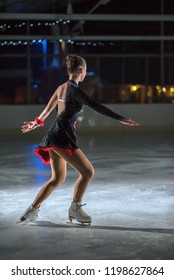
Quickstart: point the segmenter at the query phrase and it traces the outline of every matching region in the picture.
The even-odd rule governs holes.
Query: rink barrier
[[[106,104],[107,107],[121,115],[134,120],[140,123],[140,126],[132,128],[133,127],[124,126],[114,120],[104,116],[87,107],[81,112],[77,128],[79,132],[102,132],[103,130],[110,131],[120,130],[123,131],[128,131],[134,129],[135,131],[154,130],[174,130],[174,105],[170,104],[111,104]],[[40,114],[45,107],[45,105],[0,105],[0,133],[3,134],[4,132],[16,130],[16,131],[20,130],[23,121],[29,121],[33,120],[35,116]],[[56,115],[55,109],[46,120],[44,129],[46,129],[51,125],[54,120]],[[43,133],[42,127],[38,133]]]

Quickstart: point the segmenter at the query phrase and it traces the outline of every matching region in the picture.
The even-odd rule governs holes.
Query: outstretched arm
[[[30,131],[35,129],[41,125],[38,123],[43,123],[44,121],[55,107],[57,104],[57,90],[59,89],[57,89],[52,96],[49,101],[47,105],[43,111],[39,116],[37,119],[40,121],[36,121],[36,118],[34,121],[24,122],[24,125],[22,127],[22,132],[25,133],[29,132]]]
[[[90,107],[96,111],[97,112],[109,117],[117,120],[121,123],[125,125],[132,126],[137,126],[140,124],[130,119],[128,119],[114,112],[108,108],[101,104],[93,101],[80,89],[79,89],[78,93],[78,97],[83,103],[84,104]]]

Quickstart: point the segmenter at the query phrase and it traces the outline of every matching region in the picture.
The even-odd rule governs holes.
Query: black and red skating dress
[[[49,164],[50,160],[48,150],[62,150],[66,152],[71,155],[75,153],[78,148],[78,145],[76,133],[76,124],[79,115],[84,105],[86,105],[90,107],[99,113],[117,120],[124,120],[125,118],[112,111],[106,107],[102,105],[91,100],[78,86],[74,81],[68,80],[66,87],[66,92],[64,100],[58,99],[58,114],[53,124],[47,132],[42,140],[40,144],[34,151],[35,154],[42,159],[43,164]]]

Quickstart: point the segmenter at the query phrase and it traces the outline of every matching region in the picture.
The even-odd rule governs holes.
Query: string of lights
[[[114,46],[117,44],[113,42],[94,42],[92,41],[78,42],[71,40],[64,41],[63,39],[60,39],[56,42],[62,43],[63,41],[68,44],[72,45],[81,46],[87,46],[98,47],[96,46],[105,47],[106,45],[109,46]],[[0,41],[0,45],[1,47],[12,46],[24,46],[37,44],[44,44],[44,42],[45,40],[38,39],[40,40],[24,41],[20,41],[22,40],[16,41]],[[50,41],[50,43],[55,43],[55,41]]]
[[[52,22],[45,21],[47,22],[32,22],[28,25],[32,28],[37,26],[37,27],[41,26],[39,27],[48,26],[54,26],[60,24],[67,25],[65,24],[70,24],[71,21],[69,20],[64,20],[60,19]],[[25,22],[21,22],[17,24],[15,24],[17,23],[13,24],[4,23],[0,25],[0,30],[3,31],[8,30],[6,29],[20,28],[24,27],[28,24]]]
[[[56,42],[62,43],[62,42],[66,43],[70,45],[83,46],[91,46],[93,47],[110,45],[111,46],[115,46],[115,43],[113,42],[103,42],[95,41],[97,42],[91,41],[85,41],[80,42],[69,39],[70,40],[64,40],[60,38]],[[7,40],[2,41],[1,39],[0,43],[0,47],[13,46],[24,46],[36,44],[43,44],[44,42],[44,40],[40,39],[36,40],[11,40],[7,41]],[[70,24],[70,22],[72,21],[68,20],[58,19],[60,20],[52,21],[37,21],[31,22],[30,21],[29,26],[31,29],[35,27],[41,27],[45,26],[49,27],[61,24],[65,25],[66,24]],[[8,30],[25,28],[27,26],[27,22],[23,21],[19,23],[16,23],[12,24],[6,23],[0,24],[0,30],[2,33]],[[51,40],[48,41],[51,43],[55,43],[55,41]]]

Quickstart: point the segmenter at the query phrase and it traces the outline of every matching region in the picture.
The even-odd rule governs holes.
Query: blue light
[[[95,71],[91,71],[93,70],[89,71],[85,74],[88,76],[95,76]]]
[[[33,88],[38,88],[38,86],[39,85],[35,84],[34,83]]]
[[[47,179],[48,181],[48,177],[50,174],[50,166],[48,165],[43,166],[41,159],[36,156],[33,151],[38,146],[36,145],[26,145],[25,148],[28,153],[29,153],[28,157],[28,161],[30,165],[32,162],[32,165],[34,168],[36,172],[33,175],[33,181],[35,181],[37,183],[44,183]]]
[[[44,53],[43,62],[43,67],[46,68],[47,68],[47,60],[46,56],[47,54],[47,41],[45,38],[42,43],[43,47],[43,55]]]

